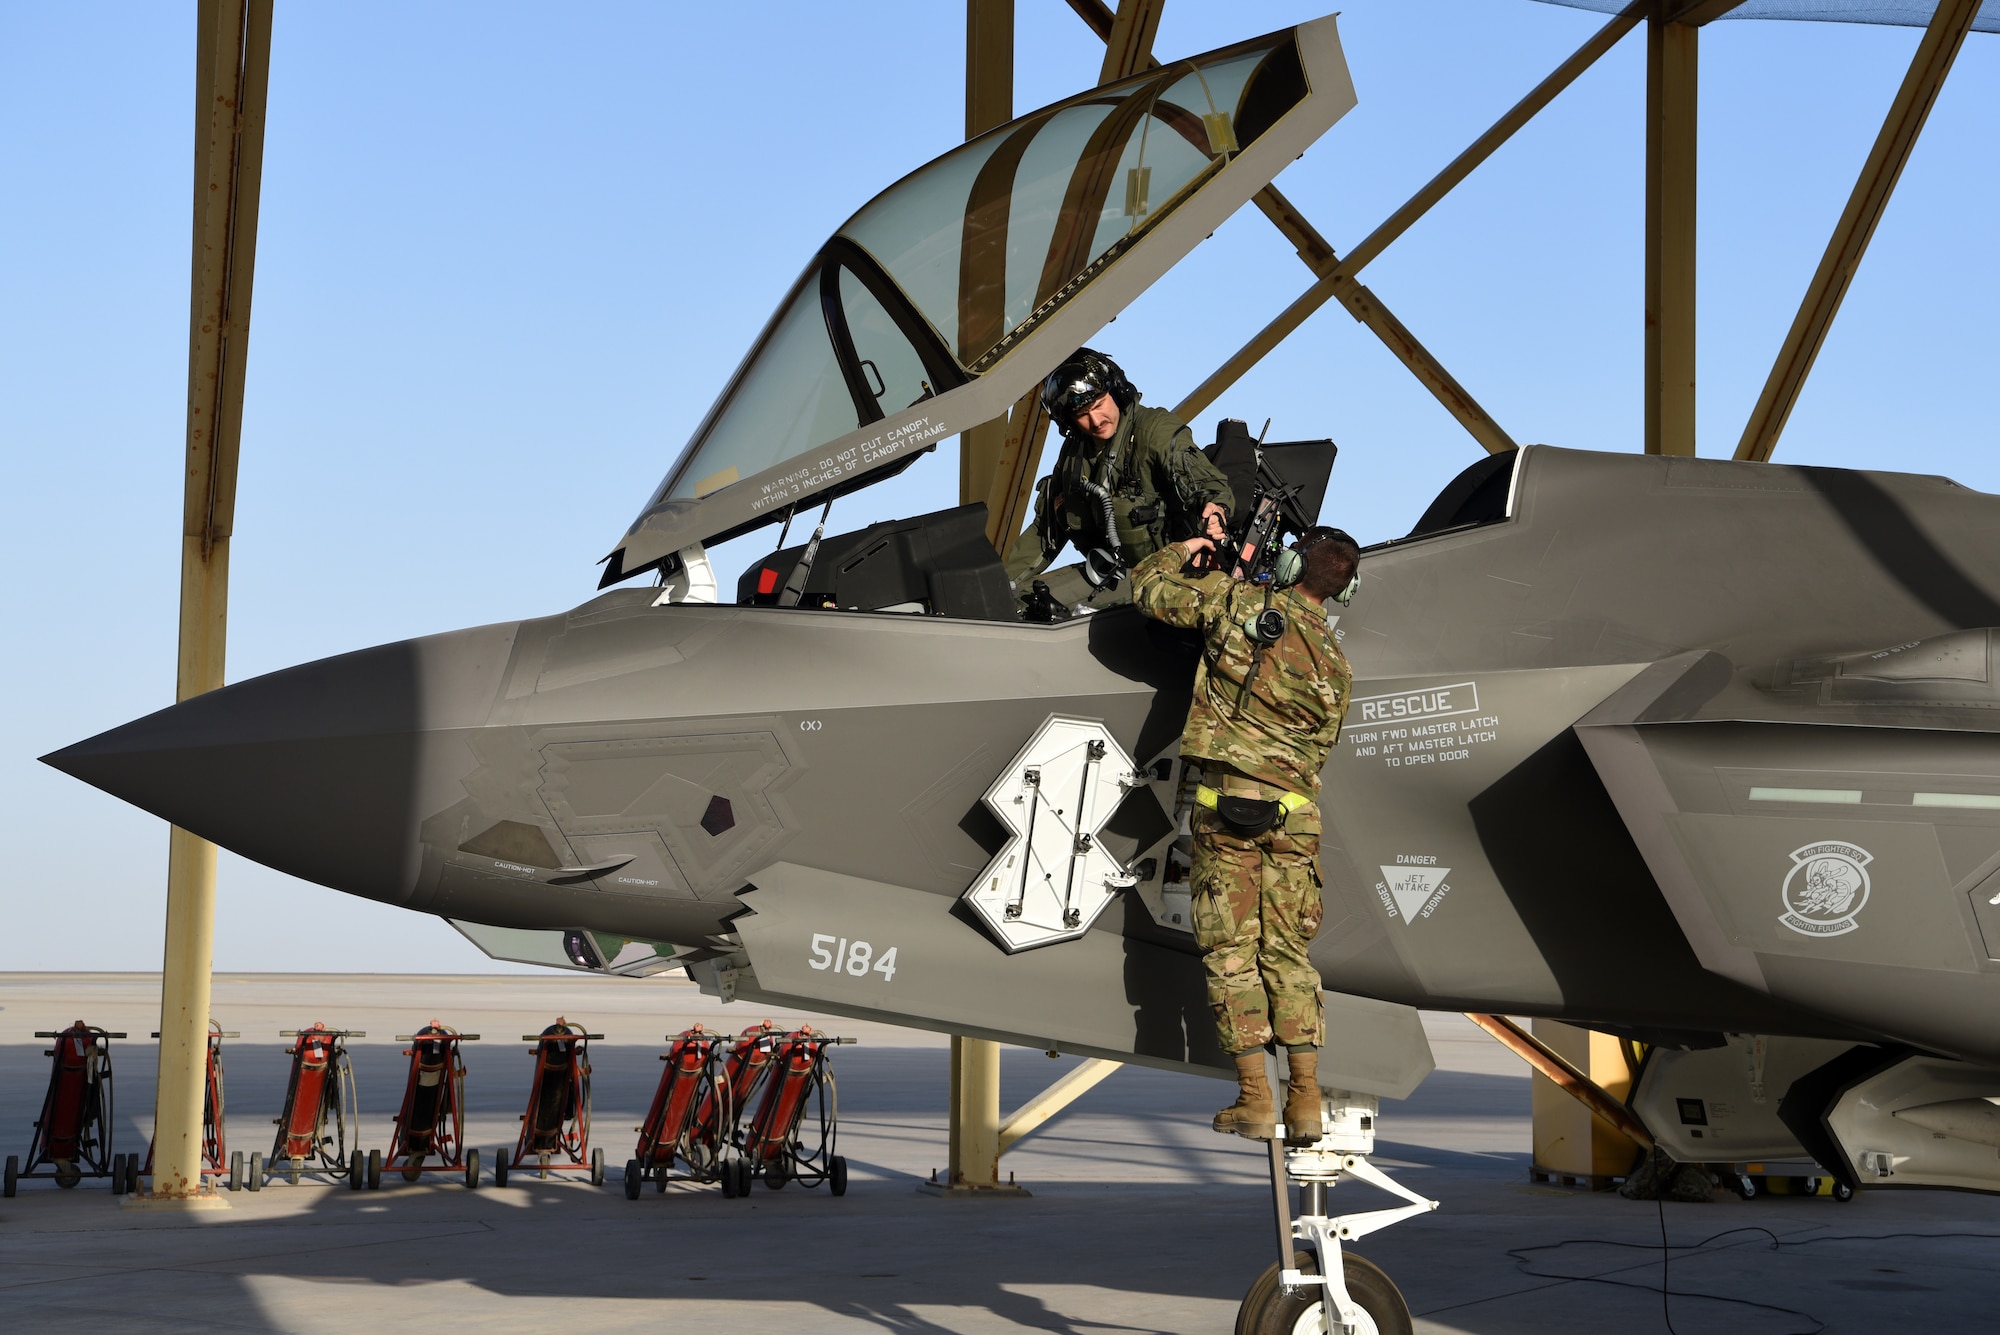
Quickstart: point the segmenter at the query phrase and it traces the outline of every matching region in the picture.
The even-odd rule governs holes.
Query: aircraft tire
[[[1252,1284],[1239,1310],[1234,1335],[1293,1335],[1296,1331],[1321,1329],[1317,1316],[1321,1301],[1315,1288],[1288,1295],[1279,1288],[1279,1267],[1273,1263]],[[1382,1270],[1351,1251],[1342,1251],[1342,1266],[1350,1298],[1361,1308],[1363,1318],[1355,1335],[1414,1335],[1413,1320],[1404,1298]],[[1316,1260],[1309,1252],[1299,1251],[1294,1253],[1294,1265],[1304,1273],[1318,1273]]]

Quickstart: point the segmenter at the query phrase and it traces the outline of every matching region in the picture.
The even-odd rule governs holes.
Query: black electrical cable
[[[1862,1235],[1824,1235],[1786,1240],[1760,1225],[1729,1228],[1678,1250],[1698,1255],[1720,1239],[1741,1233],[1763,1233],[1770,1241],[1770,1251],[1834,1242],[1876,1242],[1902,1238],[1943,1239],[2000,1239],[2000,1233],[1960,1231],[1934,1232],[1910,1231]],[[1811,1324],[1809,1328],[1785,1333],[1789,1335],[1818,1335],[1827,1325],[1810,1313],[1777,1305],[1711,1293],[1684,1292],[1672,1294],[1668,1280],[1672,1249],[1668,1243],[1664,1223],[1664,1202],[1658,1205],[1661,1236],[1662,1278],[1660,1287],[1663,1317],[1670,1335],[1679,1335],[1670,1314],[1670,1297],[1697,1298],[1797,1317]],[[1652,1252],[1655,1245],[1614,1241],[1598,1238],[1570,1238],[1553,1243],[1510,1249],[1506,1252],[1523,1275],[1566,1283],[1588,1283],[1628,1289],[1640,1288],[1636,1283],[1600,1276],[1569,1276],[1533,1270],[1529,1254],[1575,1245],[1588,1245]]]

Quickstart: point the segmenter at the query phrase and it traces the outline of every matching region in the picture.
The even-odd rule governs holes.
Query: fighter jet
[[[1332,18],[1171,64],[1024,116],[923,166],[861,208],[810,262],[676,463],[606,560],[600,595],[566,613],[384,645],[235,683],[44,757],[48,763],[252,860],[346,892],[446,918],[493,955],[635,976],[681,966],[717,993],[1206,1074],[1223,1074],[1190,929],[1187,820],[1195,773],[1176,754],[1196,657],[1189,642],[1128,608],[1025,624],[975,505],[774,551],[721,603],[705,546],[806,515],[1005,409],[1322,135],[1355,101]],[[1415,1008],[1549,1016],[1653,1044],[1631,1107],[1677,1160],[1814,1159],[1849,1187],[2000,1185],[2000,615],[2000,501],[1942,478],[1533,447],[1487,457],[1447,484],[1410,534],[1364,553],[1361,592],[1337,628],[1359,677],[1344,734],[1323,776],[1325,924],[1313,953],[1328,992],[1327,1080],[1354,1096],[1402,1098],[1432,1069]]]

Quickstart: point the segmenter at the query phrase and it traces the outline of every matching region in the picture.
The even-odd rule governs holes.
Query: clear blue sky
[[[963,31],[956,3],[765,5],[279,4],[231,593],[232,679],[372,643],[572,607],[804,261],[854,207],[961,137]],[[166,841],[161,823],[34,762],[34,756],[167,704],[172,696],[185,395],[194,4],[0,6],[1,433],[7,476],[0,820],[11,859],[0,888],[0,968],[157,968]],[[1517,439],[1622,451],[1640,447],[1643,37],[1635,33],[1366,272],[1365,279]],[[1990,400],[2000,299],[2000,37],[1970,37],[1780,447],[1780,459],[1937,472],[2000,491]],[[1703,453],[1729,453],[1916,42],[1917,29],[1731,21],[1702,36],[1700,419]],[[1361,104],[1278,182],[1339,248],[1351,245],[1597,28],[1602,16],[1516,0],[1350,0],[1341,25]],[[1343,445],[1327,516],[1369,541],[1400,533],[1477,448],[1360,325],[1328,308],[1204,416],[1274,417],[1274,438],[1332,435]],[[1246,209],[1101,337],[1152,401],[1171,403],[1309,284],[1309,275],[1261,215]],[[294,881],[224,855],[217,939],[218,968],[478,969],[485,960],[443,924]],[[1018,0],[1017,112],[1094,82],[1103,49],[1060,0]],[[1155,50],[1185,55],[1317,15],[1315,4],[1171,2]],[[953,443],[887,486],[835,506],[834,529],[956,503]],[[768,533],[718,554],[729,581]]]

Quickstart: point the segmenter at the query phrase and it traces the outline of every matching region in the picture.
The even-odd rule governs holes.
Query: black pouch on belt
[[[1238,796],[1218,795],[1215,808],[1216,814],[1233,833],[1247,837],[1263,833],[1279,821],[1282,815],[1280,801],[1256,799]]]

